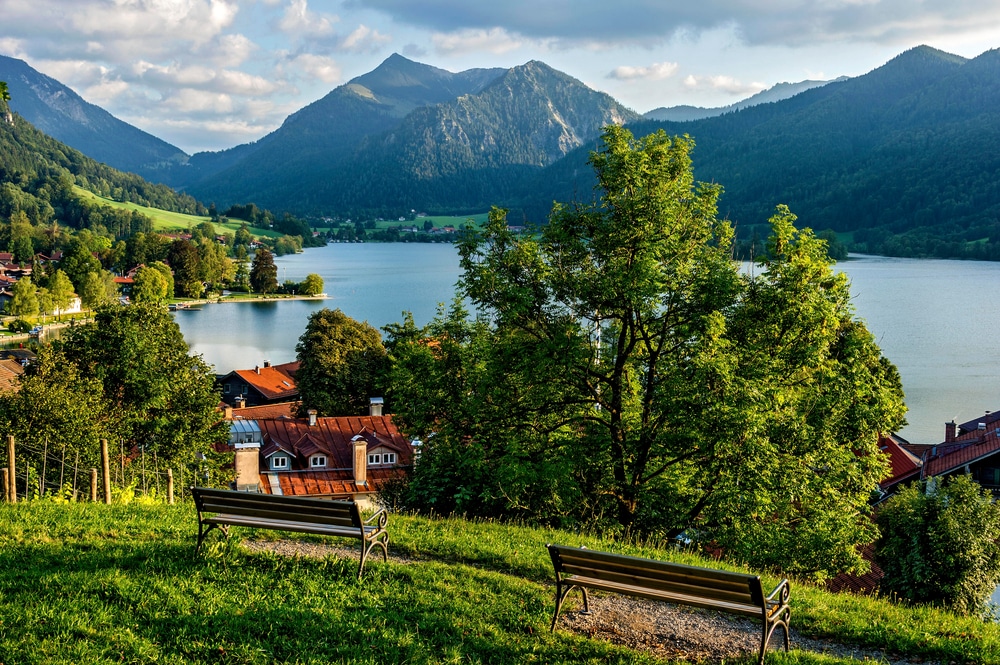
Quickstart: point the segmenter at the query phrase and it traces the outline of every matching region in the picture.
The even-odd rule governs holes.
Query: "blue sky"
[[[729,104],[777,83],[861,75],[914,46],[925,44],[969,58],[1000,45],[1000,2],[989,0],[707,0],[680,3],[673,0],[269,0],[1,0],[0,5],[0,54],[16,57],[71,87],[88,101],[186,151],[217,150],[258,139],[281,124],[284,118],[341,84],[372,69],[394,52],[453,72],[473,67],[509,67],[538,59],[610,95],[637,111],[681,104],[713,107]]]

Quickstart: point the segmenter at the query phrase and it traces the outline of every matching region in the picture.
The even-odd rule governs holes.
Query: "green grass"
[[[192,506],[52,504],[0,505],[0,663],[571,663],[655,663],[650,655],[565,631],[548,632],[552,609],[552,570],[544,544],[553,541],[699,563],[691,556],[562,532],[493,523],[394,515],[390,519],[393,552],[421,558],[411,564],[370,562],[360,583],[356,578],[356,559],[315,559],[252,553],[239,545],[242,538],[296,538],[324,543],[322,538],[237,529],[227,542],[213,532],[201,556],[194,556],[195,514]],[[1000,663],[998,627],[934,610],[901,608],[879,599],[832,595],[800,583],[793,586],[793,626],[813,637],[828,637],[930,661]],[[769,654],[767,663],[847,663],[852,661],[797,651]],[[749,665],[751,655],[733,662]]]
[[[203,222],[210,221],[208,216],[198,216],[162,210],[127,202],[121,202],[100,196],[78,186],[74,186],[74,190],[81,198],[98,201],[103,204],[115,208],[137,211],[148,216],[153,219],[153,224],[156,231],[167,233],[185,231]],[[244,223],[240,220],[232,220],[225,223],[214,222],[214,227],[222,232],[235,232]],[[255,237],[265,237],[274,238],[281,237],[282,233],[250,227],[251,234]]]
[[[452,226],[457,229],[464,225],[472,225],[476,228],[482,228],[488,220],[488,212],[470,215],[460,216],[438,216],[430,215],[412,220],[401,221],[395,220],[383,220],[376,222],[376,229],[385,229],[398,226],[416,226],[419,230],[423,230],[424,222],[429,220],[433,222],[435,227],[440,228],[447,226]]]

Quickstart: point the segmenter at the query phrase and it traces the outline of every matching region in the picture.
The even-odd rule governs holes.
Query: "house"
[[[9,358],[0,359],[0,393],[16,392],[20,387],[20,377],[25,373],[24,365],[17,360]]]
[[[235,484],[238,489],[255,489],[265,493],[285,495],[303,495],[368,502],[389,482],[405,475],[413,462],[413,445],[399,431],[392,421],[392,415],[381,415],[381,398],[374,398],[369,416],[319,417],[313,412],[306,418],[276,418],[255,420],[262,439],[259,449],[249,444],[233,444],[236,454],[237,479]],[[239,425],[237,435],[242,435],[247,426]]]
[[[946,424],[944,441],[938,445],[926,446],[922,454],[921,479],[949,476],[962,473],[971,475],[976,482],[996,495],[1000,495],[1000,414],[996,413],[986,412],[984,416],[958,425],[953,421]]]
[[[235,370],[219,378],[217,382],[221,387],[222,397],[229,405],[254,406],[292,401],[298,398],[299,392],[294,378],[299,366],[297,361],[273,366],[269,361],[265,361],[262,366],[256,366],[252,369]]]

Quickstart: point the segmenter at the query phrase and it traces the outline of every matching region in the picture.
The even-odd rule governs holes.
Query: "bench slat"
[[[550,548],[556,550],[563,560],[569,560],[578,559],[588,561],[598,561],[603,563],[620,565],[631,569],[650,570],[658,570],[666,572],[681,572],[695,578],[722,580],[744,585],[751,579],[760,579],[755,575],[699,567],[676,563],[659,561],[637,557],[580,548],[574,548],[563,546],[551,545]]]
[[[276,507],[231,505],[223,503],[207,503],[202,508],[203,512],[215,513],[277,519],[293,519],[297,521],[325,524],[331,523],[346,527],[361,528],[349,514],[335,513],[314,513],[302,511],[291,511]]]
[[[714,588],[728,591],[733,593],[750,594],[750,588],[757,578],[753,576],[743,576],[738,580],[722,579],[699,575],[686,568],[678,568],[658,566],[632,566],[625,562],[603,562],[583,557],[565,555],[560,557],[560,562],[562,569],[568,572],[576,572],[574,568],[606,570],[626,574],[635,574],[650,579],[656,579],[669,582]]]
[[[608,580],[582,577],[578,576],[571,576],[564,579],[567,584],[585,587],[662,601],[724,611],[758,618],[762,618],[762,610],[759,606],[713,599],[698,595],[660,591],[643,586],[637,586],[613,582]]]
[[[735,591],[710,584],[699,583],[699,580],[690,578],[675,580],[661,574],[656,577],[649,576],[640,571],[630,572],[579,565],[563,565],[563,571],[566,576],[579,576],[583,578],[605,580],[614,584],[648,588],[658,592],[705,597],[721,601],[757,607],[757,613],[760,614],[760,605],[753,603],[753,597],[745,583],[743,589]]]
[[[267,529],[292,531],[328,535],[335,535],[358,538],[359,530],[353,526],[345,527],[334,525],[327,525],[310,522],[297,522],[279,519],[264,519],[238,515],[220,514],[203,520],[207,524],[220,524]]]

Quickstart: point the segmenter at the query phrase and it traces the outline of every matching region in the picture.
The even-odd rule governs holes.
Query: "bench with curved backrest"
[[[765,597],[759,576],[684,565],[579,548],[548,544],[556,575],[556,604],[551,629],[554,630],[563,603],[572,589],[579,588],[583,596],[584,612],[590,612],[587,589],[592,589],[710,609],[761,619],[763,623],[759,660],[762,665],[771,636],[779,626],[783,629],[785,651],[789,649],[789,582],[785,579]]]
[[[215,527],[228,536],[228,526],[239,526],[352,538],[362,540],[358,578],[362,575],[365,563],[372,549],[378,546],[383,550],[383,559],[387,561],[388,534],[386,530],[387,514],[382,509],[367,519],[363,519],[356,502],[243,492],[228,490],[192,487],[191,492],[197,506],[199,527],[196,554],[207,534]]]

